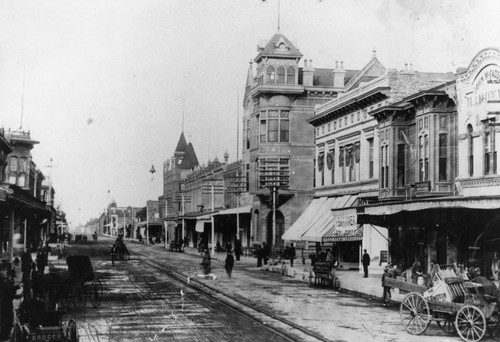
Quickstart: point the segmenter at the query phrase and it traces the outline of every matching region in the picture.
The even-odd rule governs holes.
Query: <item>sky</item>
[[[228,152],[230,163],[237,158],[237,122],[243,111],[241,106],[249,63],[257,54],[256,47],[261,40],[270,39],[278,29],[278,0],[71,0],[0,0],[0,128],[30,130],[32,139],[39,141],[32,151],[33,160],[44,174],[51,177],[56,194],[55,202],[66,212],[71,227],[100,215],[111,200],[115,200],[118,206],[145,206],[146,200],[158,198],[162,193],[162,170],[164,161],[171,157],[182,131],[193,145],[201,165]],[[374,48],[380,62],[387,68],[404,69],[405,63],[411,63],[416,71],[454,72],[460,67],[466,67],[480,50],[487,47],[500,47],[500,0],[282,0],[279,6],[280,31],[296,44],[306,59],[312,59],[314,67],[333,68],[336,60],[343,60],[345,69],[361,69],[371,58]],[[157,172],[149,174],[152,164]]]

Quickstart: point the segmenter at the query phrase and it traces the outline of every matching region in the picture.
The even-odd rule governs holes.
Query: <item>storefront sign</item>
[[[290,153],[290,149],[289,147],[277,146],[261,146],[259,152],[262,154],[278,154],[289,155]]]
[[[466,99],[467,107],[472,107],[480,105],[487,103],[491,101],[500,100],[500,70],[493,66],[489,66],[483,69],[479,75],[475,80],[473,86],[474,91],[467,96]]]
[[[357,228],[357,217],[355,209],[351,209],[343,211],[333,212],[334,219],[333,223],[336,230],[343,233],[354,232]]]
[[[415,185],[415,191],[420,193],[425,192],[430,192],[431,188],[430,180],[425,182],[416,182]]]
[[[387,263],[388,261],[388,251],[386,250],[381,250],[380,253],[380,263]]]

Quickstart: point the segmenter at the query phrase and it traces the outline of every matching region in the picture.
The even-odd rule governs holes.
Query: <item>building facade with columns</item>
[[[380,143],[380,152],[384,154],[384,146],[389,146],[389,165],[388,183],[380,181],[379,203],[367,205],[360,209],[357,222],[376,224],[389,228],[390,254],[405,266],[409,266],[415,257],[421,259],[422,264],[428,268],[432,260],[442,265],[457,263],[467,267],[480,266],[482,276],[491,277],[491,260],[500,247],[499,239],[500,213],[499,179],[497,167],[498,133],[497,119],[500,112],[500,56],[498,48],[487,48],[478,53],[467,68],[460,68],[455,75],[454,79],[405,97],[400,102],[380,108],[370,113],[379,121]],[[380,171],[384,167],[381,162]]]
[[[374,52],[373,58],[352,79],[345,87],[345,93],[341,94],[337,98],[315,108],[315,115],[308,121],[315,129],[316,146],[315,155],[315,197],[301,217],[283,236],[287,239],[295,239],[316,243],[318,249],[331,249],[340,266],[345,269],[361,269],[361,256],[365,248],[372,257],[372,269],[381,271],[390,258],[390,237],[387,227],[373,222],[361,223],[358,217],[366,205],[403,198],[408,194],[406,185],[414,181],[405,169],[405,163],[411,163],[406,167],[413,167],[410,155],[410,141],[415,135],[409,131],[401,133],[399,129],[385,128],[402,125],[399,116],[395,123],[391,120],[380,120],[373,114],[381,111],[393,114],[393,106],[412,94],[454,78],[452,73],[424,73],[415,71],[407,66],[404,70],[386,69],[378,60]]]

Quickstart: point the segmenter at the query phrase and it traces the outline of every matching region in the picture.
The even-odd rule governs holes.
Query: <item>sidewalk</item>
[[[382,294],[383,290],[381,284],[381,274],[372,274],[367,278],[363,278],[363,274],[353,270],[340,270],[336,269],[336,275],[339,280],[339,290],[349,292],[357,295],[370,298],[376,298],[382,300]],[[297,259],[293,267],[289,267],[289,261],[285,261],[286,269],[285,271],[280,264],[274,266],[268,265],[263,265],[260,271],[267,272],[279,273],[302,282],[309,282],[309,277],[311,265],[308,259],[303,265],[301,260]],[[240,261],[234,261],[248,267],[257,267],[257,259],[253,257],[240,256]],[[390,301],[400,302],[405,295],[400,295],[398,289],[391,292],[392,297]],[[184,249],[184,253],[200,256],[200,254],[196,248],[188,247]],[[226,253],[222,252],[214,255],[213,260],[218,260],[224,263]],[[325,287],[325,292],[331,288]],[[162,246],[157,246],[157,248],[162,248]]]

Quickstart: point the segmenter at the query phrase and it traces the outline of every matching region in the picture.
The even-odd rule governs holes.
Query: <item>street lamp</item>
[[[150,245],[149,244],[149,201],[147,201],[146,206],[146,244]],[[153,163],[149,171],[151,174],[151,180],[152,182],[154,178],[154,174],[156,171],[154,167],[154,165]]]

